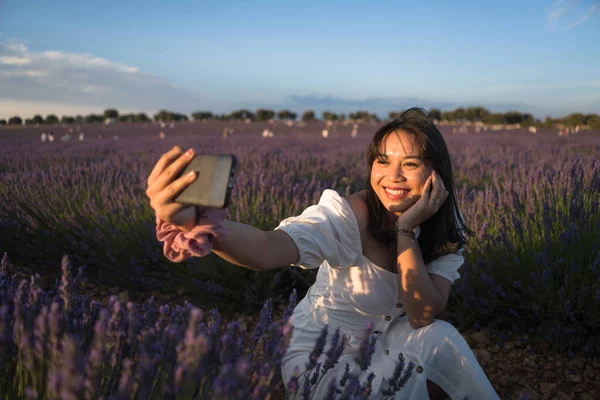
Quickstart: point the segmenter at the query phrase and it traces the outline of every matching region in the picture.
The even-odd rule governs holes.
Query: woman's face
[[[382,155],[373,162],[371,169],[370,182],[375,192],[384,206],[390,212],[390,218],[396,218],[419,200],[424,185],[432,170],[431,162],[426,162],[422,157],[420,149],[413,135],[402,130],[397,130],[388,134],[381,144],[379,150]]]

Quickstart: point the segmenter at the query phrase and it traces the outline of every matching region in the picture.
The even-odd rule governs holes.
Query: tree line
[[[207,111],[196,111],[188,115],[163,109],[153,115],[151,120],[145,112],[138,113],[120,114],[116,108],[105,109],[103,114],[95,114],[71,116],[63,116],[59,119],[57,115],[51,114],[46,116],[36,115],[32,118],[23,120],[18,116],[14,116],[6,120],[0,118],[0,125],[30,125],[63,123],[67,124],[80,123],[102,123],[108,120],[122,122],[149,122],[153,121],[174,122],[188,121],[191,117],[194,121],[222,121],[245,120],[260,122],[273,120],[288,121],[294,121],[298,119],[298,114],[289,110],[282,110],[278,111],[262,108],[253,111],[246,109],[235,110],[229,114],[220,114]],[[543,121],[535,118],[530,114],[517,111],[509,111],[502,113],[491,112],[483,107],[459,107],[452,111],[445,111],[435,108],[428,110],[429,115],[435,120],[453,122],[480,122],[486,124],[519,124],[525,127],[529,126],[550,127],[561,125],[570,127],[581,126],[587,126],[593,129],[600,129],[600,115],[594,114],[573,113],[561,118],[546,117]],[[305,110],[300,117],[301,121],[306,122],[319,120],[328,121],[343,121],[348,120],[364,122],[381,121],[378,115],[364,110],[360,110],[346,114],[323,111],[320,117],[312,110]],[[398,118],[403,110],[389,112],[387,116],[390,119]]]

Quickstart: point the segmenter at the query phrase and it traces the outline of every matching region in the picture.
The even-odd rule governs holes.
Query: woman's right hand
[[[150,205],[153,209],[157,217],[164,221],[178,226],[188,231],[192,229],[195,225],[197,211],[195,206],[182,204],[175,202],[174,198],[197,178],[197,173],[195,170],[192,175],[187,174],[177,178],[185,167],[193,158],[195,153],[191,148],[184,153],[180,146],[175,146],[174,148],[163,154],[154,167],[148,178],[146,194],[150,200]]]

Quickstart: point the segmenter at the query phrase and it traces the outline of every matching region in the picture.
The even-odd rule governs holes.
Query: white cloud
[[[548,23],[552,23],[556,22],[574,6],[577,2],[577,0],[557,0],[552,5],[552,10],[548,14],[546,20]]]
[[[552,5],[546,17],[546,22],[552,25],[565,27],[564,29],[568,30],[586,22],[591,18],[594,13],[600,11],[600,5],[596,4],[593,5],[584,11],[583,5],[577,7],[578,0],[557,0]],[[566,24],[570,18],[572,21],[575,16],[579,16],[579,18],[570,23]],[[568,12],[572,18],[566,17]]]
[[[571,24],[566,29],[570,29],[585,22],[589,20],[590,18],[595,12],[600,11],[600,6],[598,5],[593,5],[582,18]]]
[[[7,113],[14,115],[14,107],[6,108],[7,103],[19,104],[20,116],[27,118],[33,116],[35,107],[37,113],[47,114],[52,109],[51,104],[58,104],[61,112],[70,115],[76,113],[67,111],[68,104],[78,109],[95,110],[90,112],[101,113],[105,108],[113,107],[123,110],[127,109],[154,112],[162,107],[181,112],[188,112],[208,106],[192,91],[177,87],[162,77],[141,72],[137,67],[115,62],[89,54],[77,54],[54,50],[34,51],[21,43],[0,43],[0,105],[0,118],[7,118]],[[41,106],[49,107],[47,112],[40,109]],[[32,104],[30,113],[27,104]]]

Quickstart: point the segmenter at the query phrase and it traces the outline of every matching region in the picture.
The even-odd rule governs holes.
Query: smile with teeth
[[[410,192],[410,189],[402,189],[394,190],[387,188],[385,188],[385,191],[389,194],[393,196],[400,196],[406,194]]]

